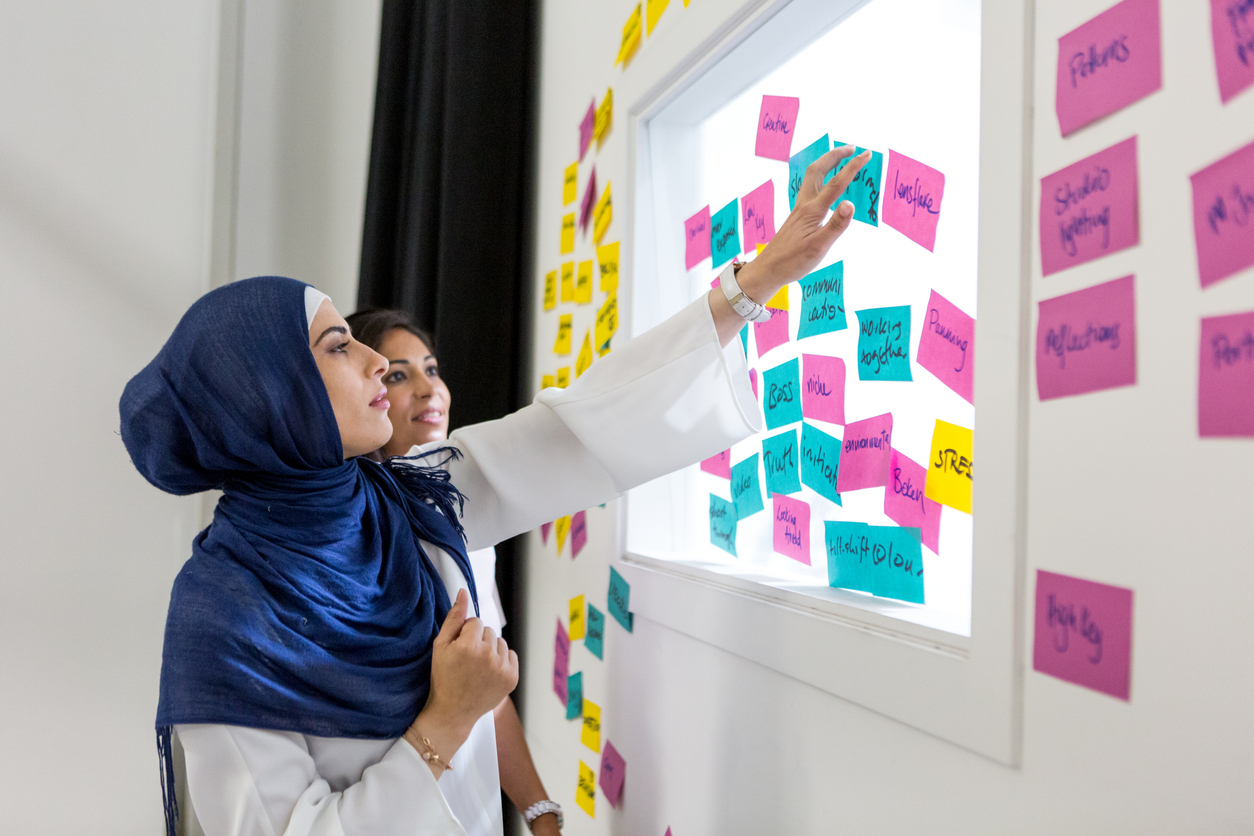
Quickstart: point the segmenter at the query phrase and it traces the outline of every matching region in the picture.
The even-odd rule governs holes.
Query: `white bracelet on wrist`
[[[535,803],[522,813],[528,827],[531,828],[534,820],[545,814],[552,813],[556,815],[559,830],[564,826],[564,818],[561,806],[555,802],[547,799]]]
[[[737,283],[735,276],[735,261],[729,263],[719,275],[720,286],[727,300],[738,315],[748,321],[757,322],[766,322],[772,317],[769,310],[746,296]]]

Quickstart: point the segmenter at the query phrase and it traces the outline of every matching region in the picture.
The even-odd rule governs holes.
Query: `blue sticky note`
[[[847,329],[847,325],[843,294],[843,260],[811,273],[799,281],[802,293],[802,306],[799,318],[798,339],[819,334]]]
[[[587,606],[586,626],[584,642],[587,649],[599,659],[603,659],[603,645],[605,625],[605,615],[590,603]]]
[[[610,581],[607,595],[608,607],[610,613],[627,631],[631,632],[634,619],[629,610],[630,587],[627,581],[611,567],[610,572]]]
[[[710,221],[712,266],[715,270],[740,253],[740,243],[738,231],[738,198],[732,201],[713,215]]]
[[[747,358],[748,346],[748,341],[749,327],[747,324],[740,330],[739,335]]]
[[[764,509],[758,475],[758,454],[755,453],[740,463],[731,466],[731,494],[735,506],[736,520],[743,519]],[[714,498],[712,494],[711,503],[712,515]]]
[[[802,420],[799,360],[795,358],[763,372],[762,400],[767,428],[771,429]]]
[[[825,521],[824,526],[829,586],[872,593],[873,588],[865,530],[869,527],[866,523],[837,521]]]
[[[737,524],[737,510],[734,504],[711,493],[709,509],[710,527],[710,543],[737,557],[735,544]],[[759,507],[761,502],[759,498]]]
[[[873,150],[871,157],[855,177],[843,194],[839,196],[833,205],[833,209],[843,200],[847,199],[853,202],[855,209],[853,219],[875,226],[879,226],[879,207],[881,191],[883,164],[882,153]],[[852,158],[852,156],[838,163],[837,172]],[[854,157],[868,149],[856,146]],[[836,147],[846,143],[835,143]]]
[[[820,495],[842,506],[841,498],[836,489],[838,477],[841,446],[841,440],[829,435],[807,423],[802,423],[800,453],[800,481]],[[733,470],[733,484],[735,479],[735,474]]]
[[[912,381],[909,356],[911,319],[910,305],[867,309],[855,312],[859,322],[858,359],[858,372],[860,380]]]
[[[869,557],[873,579],[872,593],[878,596],[922,604],[924,600],[923,566],[920,540],[907,529],[895,526],[867,526],[866,530],[869,544]]]
[[[578,672],[568,676],[567,691],[568,695],[566,717],[568,720],[577,718],[582,715],[582,672]]]
[[[795,428],[763,440],[763,462],[768,496],[774,493],[788,494],[798,492],[801,487],[798,476],[797,435]]]
[[[821,138],[790,157],[789,162],[789,172],[788,195],[790,210],[795,209],[796,197],[803,182],[805,173],[808,167],[831,149],[828,135],[824,134]],[[835,174],[829,173],[824,181],[825,183]]]

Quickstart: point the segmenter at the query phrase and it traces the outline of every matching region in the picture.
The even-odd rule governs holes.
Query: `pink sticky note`
[[[933,252],[943,196],[945,179],[943,173],[890,148],[887,168],[884,175],[882,217],[885,222],[928,250]]]
[[[788,312],[770,308],[772,316],[766,323],[754,323],[754,333],[758,356],[761,357],[773,348],[789,341]]]
[[[1193,215],[1200,281],[1204,287],[1254,264],[1254,147],[1251,143],[1191,176],[1193,196]],[[1254,63],[1254,53],[1249,58]]]
[[[885,491],[883,508],[885,515],[902,527],[920,527],[922,544],[933,552],[939,554],[939,531],[942,505],[924,496],[927,469],[895,449],[891,453],[888,484]]]
[[[791,154],[791,146],[796,120],[799,110],[799,98],[764,95],[759,116],[755,150],[756,156],[771,158],[787,163]]]
[[[701,462],[700,467],[701,470],[716,476],[730,480],[731,479],[730,450],[726,450]]]
[[[572,560],[576,558],[587,542],[587,536],[586,511],[580,511],[572,516],[570,533],[572,549]]]
[[[1239,314],[1202,319],[1199,365],[1198,417],[1199,436],[1254,437],[1254,311]]]
[[[779,553],[810,566],[810,507],[806,502],[777,493],[772,496],[774,507],[773,550]]]
[[[1039,302],[1036,348],[1036,364],[1038,395],[1041,401],[1136,383],[1136,360],[1134,276],[1126,277]]]
[[[845,424],[844,408],[846,371],[844,361],[840,358],[817,355],[802,354],[802,413],[804,417],[836,424]]]
[[[1254,83],[1254,7],[1246,0],[1211,0],[1212,33],[1217,73],[1221,99],[1224,104]]]
[[[567,704],[568,698],[567,691],[569,667],[569,653],[570,641],[566,630],[559,616],[557,620],[557,628],[555,644],[555,660],[553,678],[553,687],[563,706]]]
[[[686,251],[685,259],[686,269],[690,269],[704,259],[711,256],[710,237],[710,225],[711,219],[710,206],[706,206],[684,222],[685,233]]]
[[[916,358],[918,364],[929,371],[969,403],[973,403],[974,319],[959,309],[933,289],[930,296]]]
[[[580,213],[578,223],[580,230],[584,230],[589,222],[595,202],[596,196],[596,175],[595,166],[592,167],[580,208]]]
[[[1059,39],[1059,49],[1056,82],[1056,110],[1063,137],[1162,88],[1161,71],[1161,46],[1159,0],[1123,0]]]
[[[591,142],[594,133],[596,108],[594,99],[590,104],[588,109],[579,126],[579,160],[582,161]]]
[[[1121,250],[1139,243],[1139,229],[1136,140],[1134,136],[1041,179],[1039,226],[1043,275],[1047,276],[1059,271]]]
[[[768,243],[775,235],[774,216],[774,200],[773,181],[769,179],[741,199],[742,227],[745,253],[755,252],[758,244]]]
[[[1035,670],[1126,700],[1130,699],[1130,675],[1133,590],[1038,570],[1037,574],[1033,666]]]
[[[751,386],[755,399],[759,398],[758,389],[757,373],[755,369],[750,369],[749,373]]]
[[[541,528],[542,543],[547,544],[548,537],[553,525],[552,522],[541,523],[540,529]]]
[[[891,446],[893,421],[891,412],[846,425],[842,442],[837,485],[838,492],[885,486],[888,482],[891,459]]]
[[[625,761],[607,738],[605,742],[601,760],[599,783],[611,805],[616,807],[620,796],[625,773]]]

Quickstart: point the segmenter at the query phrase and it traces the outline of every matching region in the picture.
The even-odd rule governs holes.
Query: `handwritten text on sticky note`
[[[843,294],[844,286],[844,264],[842,260],[808,274],[798,282],[802,295],[802,308],[799,316],[798,339],[845,329],[847,325]]]
[[[570,641],[566,630],[559,617],[557,621],[555,644],[555,659],[553,677],[553,688],[564,706],[567,702],[567,683],[569,672],[569,649]]]
[[[578,262],[574,292],[574,301],[579,304],[585,304],[591,302],[593,293],[593,284],[592,279],[594,263],[590,260]]]
[[[710,540],[712,544],[737,557],[735,542],[737,527],[737,512],[734,504],[712,493],[709,496],[709,508]]]
[[[593,138],[593,134],[596,120],[596,115],[595,98],[590,104],[579,126],[579,159],[582,161]]]
[[[893,426],[893,417],[891,413],[883,414],[851,423],[845,427],[842,445],[842,458],[837,489],[842,492],[883,486],[887,484],[890,461]]]
[[[884,177],[882,216],[885,224],[893,227],[929,251],[933,251],[944,191],[944,173],[891,149]]]
[[[584,698],[583,705],[583,722],[581,734],[581,742],[593,751],[600,753],[600,706]]]
[[[931,444],[929,464],[925,487],[925,497],[963,512],[971,514],[971,501],[973,477],[973,434],[972,430],[937,419]]]
[[[707,205],[684,222],[685,248],[685,269],[690,269],[711,255],[711,239],[710,228],[711,222],[710,207]]]
[[[567,706],[566,719],[571,720],[581,716],[583,705],[582,672],[577,672],[568,676],[567,689]]]
[[[836,424],[845,424],[845,381],[846,371],[844,361],[840,358],[817,355],[802,354],[802,379],[801,383],[802,413],[804,417]]]
[[[926,468],[894,449],[891,454],[888,483],[884,495],[884,514],[901,526],[917,528],[921,531],[922,544],[935,553],[939,553],[939,534],[942,505],[924,496],[927,474]]]
[[[841,452],[841,440],[829,435],[807,423],[802,423],[800,449],[800,479],[803,485],[808,486],[821,496],[839,505],[843,504],[837,489],[839,475]]]
[[[772,545],[774,551],[810,566],[810,506],[806,502],[777,493],[773,498],[773,507],[774,523]]]
[[[1202,319],[1199,361],[1198,428],[1201,437],[1254,437],[1254,312]]]
[[[638,3],[623,26],[620,42],[620,47],[615,61],[616,65],[621,63],[624,67],[628,64],[640,45],[642,36],[641,23],[641,4]]]
[[[617,806],[621,793],[625,775],[625,761],[615,748],[611,742],[606,739],[600,767],[599,783],[607,799],[613,806]]]
[[[1135,136],[1042,178],[1039,228],[1043,276],[1137,245],[1139,241],[1137,146]]]
[[[584,640],[586,648],[599,659],[603,658],[603,646],[605,626],[605,615],[589,602],[587,609],[586,633]]]
[[[788,194],[790,212],[795,208],[797,196],[803,184],[805,175],[809,166],[815,162],[824,154],[831,150],[831,144],[828,135],[824,135],[789,158],[789,171]],[[835,175],[829,172],[827,179]]]
[[[932,289],[924,319],[924,324],[915,361],[929,371],[965,400],[973,405],[974,355],[974,342],[975,320],[959,309],[938,293]]]
[[[571,527],[572,559],[577,558],[587,542],[587,532],[586,511],[580,511],[572,516],[571,523]]]
[[[584,618],[584,596],[581,595],[569,600],[569,620],[570,624],[569,633],[569,638],[573,641],[581,640],[584,636],[585,625]]]
[[[557,550],[559,557],[570,529],[571,521],[571,516],[565,516],[558,518],[555,522],[555,530],[557,546]],[[559,380],[559,386],[561,385]]]
[[[763,457],[763,467],[768,495],[779,493],[789,494],[799,491],[801,487],[798,472],[798,457],[797,434],[796,429],[791,429],[767,438],[762,441]]]
[[[564,174],[563,193],[563,204],[568,204],[574,201],[577,195],[577,181],[578,163],[576,162],[567,167]]]
[[[1221,101],[1225,103],[1254,84],[1254,5],[1247,0],[1210,0],[1212,36]]]
[[[586,230],[589,221],[591,217],[596,196],[596,170],[594,165],[590,173],[589,179],[585,187],[584,195],[580,205],[578,227],[580,231]]]
[[[619,242],[616,241],[596,247],[600,278],[600,284],[599,289],[603,292],[610,293],[617,290],[619,273]]]
[[[580,759],[579,766],[579,774],[576,791],[576,801],[578,806],[591,817],[595,818],[595,772]]]
[[[1191,176],[1193,196],[1193,217],[1200,279],[1202,287],[1254,265],[1254,141],[1208,167]],[[1254,18],[1254,4],[1250,14]],[[1254,63],[1254,53],[1249,58]]]
[[[600,143],[606,135],[612,123],[613,99],[612,89],[607,87],[606,93],[601,105],[597,108],[594,123],[594,138]]]
[[[833,204],[833,208],[845,199],[851,201],[856,209],[852,219],[878,227],[880,214],[879,206],[882,187],[883,157],[880,151],[872,151],[871,157],[858,172],[843,193],[839,195]],[[850,156],[837,164],[836,174],[854,157]],[[869,149],[855,146],[855,156]],[[835,142],[837,148],[845,143]]]
[[[737,520],[743,519],[764,509],[758,475],[759,455],[755,453],[733,466],[731,472],[731,492]]]
[[[858,359],[859,380],[912,381],[909,357],[911,318],[910,305],[867,309],[855,312],[859,322]]]
[[[824,521],[824,534],[829,586],[864,591],[878,596],[925,604],[923,576],[924,567],[917,530],[892,526],[874,526],[857,522]]]
[[[612,209],[611,182],[607,181],[605,190],[595,207],[593,211],[593,223],[594,227],[593,238],[596,243],[600,243],[609,228],[612,221]]]
[[[1038,394],[1041,400],[1045,400],[1127,385],[1136,384],[1135,277],[1128,276],[1086,289],[1040,301],[1039,306],[1036,347],[1036,369]]]
[[[788,162],[791,151],[791,145],[799,108],[799,98],[763,95],[760,111],[754,152],[758,156]]]
[[[799,360],[795,358],[763,372],[763,404],[767,429],[773,429],[802,419],[800,376],[799,376]]]
[[[712,216],[710,224],[710,246],[712,257],[712,268],[717,269],[740,253],[738,229],[738,200],[734,199]]]
[[[557,303],[557,270],[546,273],[545,280],[543,304],[545,311],[554,309]]]
[[[773,181],[769,179],[741,199],[741,222],[744,240],[743,244],[745,253],[752,252],[760,245],[767,244],[775,235],[774,214],[774,198]]]
[[[1130,699],[1130,668],[1133,596],[1132,590],[1045,571],[1037,570],[1033,669],[1126,700]]]
[[[610,580],[607,595],[608,606],[610,613],[627,631],[631,633],[634,620],[629,608],[630,600],[630,584],[611,566],[610,571]]]

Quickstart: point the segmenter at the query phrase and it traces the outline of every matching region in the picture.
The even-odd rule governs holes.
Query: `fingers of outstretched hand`
[[[829,181],[818,192],[818,202],[825,207],[831,205],[846,189],[860,171],[871,158],[871,150],[866,150],[852,159]]]
[[[849,226],[854,214],[854,203],[843,199],[829,220],[823,226],[819,233],[824,249],[829,248]]]
[[[853,155],[856,149],[854,145],[844,145],[827,152],[821,156],[806,169],[798,201],[802,199],[812,199],[819,192],[825,177],[830,172],[843,160]]]
[[[458,594],[444,621],[440,631],[435,640],[437,645],[447,645],[458,637],[468,614],[469,598],[466,590],[459,590]]]

